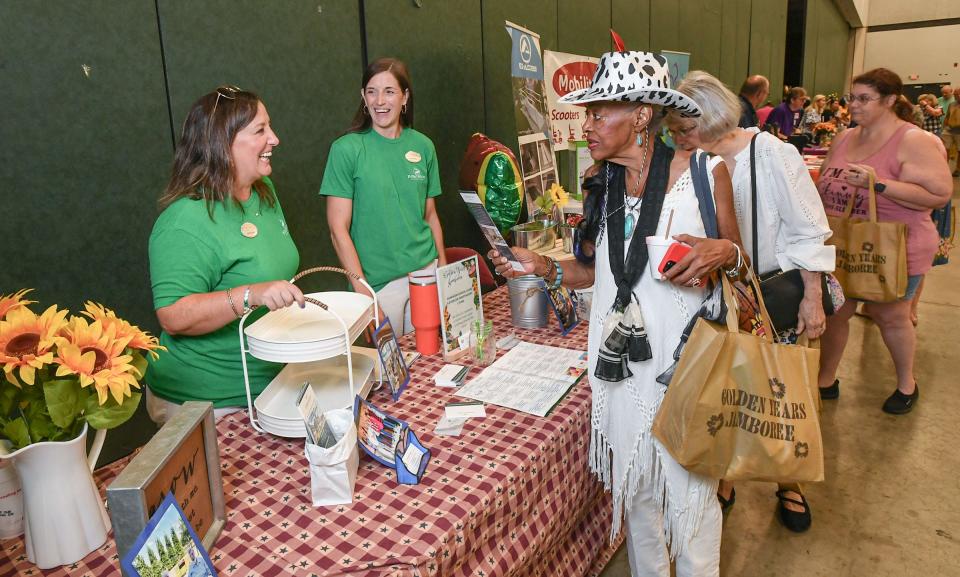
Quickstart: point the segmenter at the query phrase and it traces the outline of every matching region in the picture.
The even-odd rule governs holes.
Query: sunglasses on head
[[[221,97],[231,100],[235,99],[238,93],[242,92],[242,89],[234,85],[223,85],[216,89],[217,96],[211,115],[212,117],[216,110]]]

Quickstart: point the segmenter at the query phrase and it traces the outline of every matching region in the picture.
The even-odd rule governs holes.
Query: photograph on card
[[[562,335],[568,334],[572,329],[576,327],[579,321],[578,308],[578,298],[575,292],[561,286],[557,289],[543,288],[547,294],[549,303],[559,324]]]
[[[355,397],[354,416],[357,427],[358,444],[370,456],[379,462],[390,467],[394,467],[398,448],[404,438],[404,432],[408,425],[403,421],[392,417],[369,402],[359,397]]]
[[[482,302],[479,278],[479,264],[477,254],[465,259],[437,268],[437,284],[441,315],[442,350],[445,360],[453,360],[468,352],[470,332],[475,322],[483,320]]]
[[[121,566],[129,577],[171,576],[184,577],[216,577],[216,572],[205,549],[171,493],[168,493],[126,555],[121,560]]]
[[[389,319],[385,319],[374,334],[374,341],[384,368],[384,374],[394,401],[398,400],[403,390],[411,380],[408,368]]]

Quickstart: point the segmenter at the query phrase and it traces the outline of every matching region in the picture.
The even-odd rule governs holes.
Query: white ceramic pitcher
[[[0,459],[11,460],[22,485],[24,516],[24,535],[27,558],[41,569],[53,568],[80,560],[106,541],[110,523],[108,515],[92,476],[92,472],[102,447],[106,431],[98,429],[88,458],[86,451],[87,423],[75,439],[64,442],[42,442],[29,445],[8,455],[0,455]]]

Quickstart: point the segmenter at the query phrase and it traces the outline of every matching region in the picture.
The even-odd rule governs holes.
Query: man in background
[[[741,113],[738,126],[741,128],[747,128],[759,125],[757,110],[766,100],[769,94],[769,80],[760,74],[746,77],[740,89],[739,96],[741,107]]]
[[[957,92],[960,92],[960,86],[956,91],[951,85],[945,85],[941,87],[941,97],[937,101],[941,110],[943,126],[940,136],[947,151],[949,164],[951,159],[956,156],[956,162],[957,170],[953,171],[953,176],[960,176],[960,137],[960,127],[950,127],[946,126],[946,122],[949,117],[950,106],[960,101],[957,97]]]
[[[771,111],[767,119],[766,124],[774,124],[778,129],[780,136],[784,139],[789,138],[799,126],[802,119],[804,103],[806,99],[806,90],[802,87],[794,87],[789,90],[787,99],[782,103]]]

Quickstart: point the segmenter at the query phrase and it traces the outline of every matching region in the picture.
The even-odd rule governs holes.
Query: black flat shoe
[[[721,506],[722,514],[726,515],[735,503],[736,498],[735,489],[734,487],[731,491],[729,499],[725,499],[718,491],[717,495],[717,499]]]
[[[798,533],[807,531],[810,527],[812,522],[812,517],[810,508],[804,496],[801,493],[801,502],[785,496],[786,492],[797,492],[790,490],[779,490],[775,493],[779,500],[778,507],[778,515],[781,521],[787,529]],[[801,505],[805,508],[803,512],[798,512],[785,508],[785,502],[789,502],[797,505]]]
[[[820,387],[819,390],[820,398],[823,400],[830,400],[837,399],[840,393],[839,390],[839,381],[837,378],[833,383],[833,384],[827,387]]]
[[[915,384],[915,392],[909,395],[903,393],[897,388],[891,396],[887,398],[883,405],[882,410],[887,413],[898,415],[909,413],[914,407],[919,397],[919,386]]]

